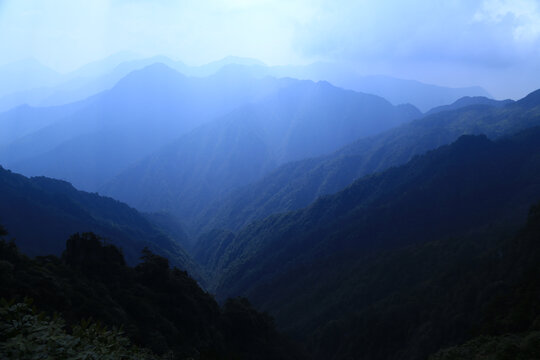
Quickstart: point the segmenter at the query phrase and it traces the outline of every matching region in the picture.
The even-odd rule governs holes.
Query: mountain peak
[[[496,100],[489,98],[485,96],[465,96],[458,99],[452,103],[448,105],[444,105],[433,108],[426,113],[426,115],[430,115],[444,111],[449,111],[456,110],[470,106],[483,105],[487,106],[500,107],[506,106],[508,104],[513,102],[513,100]]]
[[[160,84],[177,82],[186,78],[185,76],[167,65],[160,62],[157,62],[138,70],[136,70],[130,73],[118,82],[114,88],[125,88],[129,89],[134,86],[141,85]]]
[[[177,74],[181,75],[181,74],[169,66],[162,62],[158,61],[143,68],[139,70],[134,71],[134,72],[141,73],[160,73]]]
[[[535,107],[540,105],[540,89],[537,90],[532,92],[525,97],[515,103],[518,105],[528,107]]]

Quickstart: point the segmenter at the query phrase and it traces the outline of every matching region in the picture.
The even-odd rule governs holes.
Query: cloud
[[[321,60],[349,64],[366,73],[378,72],[459,86],[485,81],[505,72],[536,68],[540,61],[540,6],[538,0],[450,0],[444,1],[422,0],[196,0],[99,0],[87,1],[65,0],[0,0],[0,63],[26,57],[35,57],[48,65],[61,70],[68,70],[120,51],[129,51],[148,56],[162,54],[193,64],[205,63],[229,55],[253,57],[270,64],[305,63]],[[481,71],[487,74],[482,78],[474,76]]]
[[[485,0],[480,10],[475,15],[474,19],[479,22],[484,22],[498,24],[508,21],[512,24],[514,39],[519,42],[525,42],[529,43],[537,41],[540,37],[540,4],[535,0]]]

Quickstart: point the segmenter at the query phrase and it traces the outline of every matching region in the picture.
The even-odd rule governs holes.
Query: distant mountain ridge
[[[56,106],[58,117],[50,119],[48,125],[9,143],[0,149],[0,161],[14,170],[29,175],[45,175],[70,181],[79,188],[94,191],[101,185],[129,165],[200,125],[243,105],[264,97],[289,84],[290,80],[278,80],[270,78],[258,79],[228,71],[220,72],[208,78],[187,77],[162,64],[155,64],[129,74],[112,89],[84,101],[84,106],[73,112],[65,112],[74,105]],[[39,108],[28,111],[34,119],[50,112],[49,108]],[[29,119],[19,118],[21,112],[16,109],[12,112],[16,121],[24,123]]]
[[[6,89],[6,94],[0,94],[0,112],[14,108],[21,105],[27,105],[40,107],[64,105],[69,103],[83,100],[113,87],[124,77],[134,71],[140,70],[156,63],[162,63],[175,70],[187,76],[208,77],[218,72],[224,67],[232,64],[246,66],[266,66],[262,62],[253,59],[230,56],[201,66],[188,66],[180,61],[176,61],[164,56],[156,56],[145,58],[128,53],[119,53],[104,59],[90,63],[70,73],[62,75],[51,72],[55,75],[55,82],[36,82],[25,87],[16,87],[11,90]],[[20,78],[21,74],[15,74],[15,79]],[[2,68],[0,65],[0,78],[2,78]],[[24,68],[24,63],[20,63],[19,67]],[[6,71],[11,69],[6,66]]]
[[[422,83],[418,81],[402,79],[384,75],[363,75],[359,69],[341,64],[318,62],[303,66],[278,66],[265,68],[261,67],[252,67],[254,72],[280,77],[285,76],[301,79],[320,80],[325,80],[339,87],[381,96],[395,105],[407,103],[412,104],[424,112],[438,106],[449,104],[465,96],[475,96],[492,97],[486,90],[478,86],[454,88]]]
[[[452,104],[440,106],[432,109],[425,113],[426,116],[436,113],[444,111],[450,111],[459,109],[465,107],[475,105],[487,105],[495,107],[503,107],[514,102],[514,101],[509,99],[500,101],[491,99],[484,97],[479,96],[473,97],[467,96],[461,98],[457,100]]]
[[[257,180],[277,166],[286,162],[329,153],[360,137],[372,135],[419,117],[421,113],[411,105],[393,106],[380,97],[337,88],[325,82],[300,81],[288,79],[289,85],[258,101],[238,108],[212,123],[195,130],[128,169],[99,190],[104,193],[122,200],[144,211],[170,211],[187,223],[212,200],[220,200],[227,192]]]
[[[196,227],[199,232],[210,231],[213,227],[235,231],[255,220],[260,220],[271,214],[298,209],[307,206],[318,197],[336,192],[344,188],[357,179],[368,174],[385,170],[392,166],[404,164],[415,156],[456,140],[460,136],[466,134],[485,134],[492,138],[508,135],[527,128],[539,125],[540,103],[537,98],[537,91],[514,103],[491,105],[476,105],[466,106],[453,111],[441,111],[371,137],[358,140],[329,155],[284,164],[263,178],[230,194],[211,205],[199,216]]]
[[[244,67],[255,76],[290,77],[315,81],[328,81],[336,86],[380,96],[388,100],[395,105],[409,103],[414,105],[424,112],[437,106],[449,104],[464,96],[490,96],[485,90],[479,87],[452,88],[422,83],[417,81],[400,79],[382,75],[360,75],[357,70],[341,64],[318,63],[302,66],[268,66],[258,60],[247,58],[231,56],[199,66],[188,66],[180,61],[176,61],[164,56],[145,58],[130,53],[120,53],[86,65],[74,72],[61,76],[54,86],[44,87],[48,82],[40,82],[41,86],[28,87],[18,91],[7,91],[5,95],[0,97],[0,112],[24,104],[35,106],[46,106],[61,105],[81,100],[113,87],[119,80],[130,72],[141,69],[154,63],[160,62],[188,76],[206,77],[214,74],[224,67],[230,65],[235,65]]]

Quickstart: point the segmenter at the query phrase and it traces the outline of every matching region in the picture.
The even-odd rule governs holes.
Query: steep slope
[[[425,359],[443,347],[453,346],[475,338],[465,346],[440,352],[432,359],[481,359],[490,358],[535,359],[540,349],[537,342],[539,326],[538,302],[540,298],[539,266],[540,256],[538,207],[533,207],[526,226],[517,233],[492,228],[461,237],[455,237],[409,247],[402,250],[383,253],[368,259],[363,258],[340,269],[346,271],[348,279],[344,281],[337,271],[330,275],[322,271],[320,281],[326,284],[333,280],[339,283],[324,290],[336,290],[334,298],[326,301],[336,307],[330,311],[331,320],[314,332],[312,340],[314,359],[324,359],[330,357],[337,359],[353,358],[380,359]],[[521,339],[526,340],[518,347],[511,344]],[[315,294],[307,292],[306,299]],[[535,355],[531,357],[519,357],[526,354]]]
[[[437,113],[369,138],[359,140],[328,156],[304,160],[283,165],[260,180],[243,188],[210,206],[199,218],[197,228],[204,232],[216,228],[236,230],[252,221],[260,219],[274,213],[298,209],[308,205],[320,196],[337,192],[361,176],[405,163],[413,157],[427,151],[452,142],[464,134],[485,134],[492,139],[540,124],[540,90],[517,102],[501,107],[482,105],[469,106],[456,110]]]
[[[176,241],[160,232],[151,223],[135,210],[115,200],[94,194],[79,191],[66,182],[42,177],[28,178],[0,168],[0,192],[2,199],[0,203],[0,220],[9,230],[21,250],[32,256],[38,255],[61,254],[65,241],[72,233],[92,231],[100,234],[109,242],[121,248],[126,259],[131,264],[137,263],[141,249],[146,246],[159,254],[168,257],[172,264],[188,271],[200,280],[200,273],[197,267]]]
[[[340,89],[323,82],[298,81],[290,80],[291,85],[258,102],[239,108],[213,123],[197,129],[124,172],[100,190],[106,194],[126,202],[142,211],[171,211],[184,221],[188,221],[213,200],[221,199],[226,192],[256,180],[281,163],[331,152],[359,137],[368,136],[401,124],[421,115],[413,106],[392,106],[384,99],[374,96]]]
[[[451,240],[478,229],[487,229],[489,239],[497,239],[500,227],[505,226],[512,230],[524,218],[531,203],[540,196],[540,128],[535,128],[493,143],[484,136],[464,136],[454,143],[415,158],[404,166],[390,169],[380,174],[365,177],[337,194],[322,198],[304,210],[273,216],[250,225],[234,236],[220,236],[222,247],[216,257],[199,251],[197,258],[215,266],[215,275],[223,274],[215,287],[219,298],[233,294],[247,296],[259,307],[275,315],[279,325],[298,336],[315,335],[314,345],[320,358],[356,358],[362,353],[365,358],[402,359],[418,359],[454,341],[465,341],[481,320],[485,326],[497,332],[497,324],[506,316],[515,316],[507,306],[496,318],[497,311],[484,314],[475,309],[490,310],[485,299],[497,299],[492,294],[515,294],[501,288],[480,287],[488,292],[466,313],[458,313],[469,304],[463,288],[479,268],[488,276],[493,274],[488,266],[477,265],[476,258],[444,247],[461,246]],[[459,271],[462,260],[471,268],[465,273],[458,272],[460,286],[444,288],[445,284],[453,284],[452,279],[445,278],[446,270]],[[418,255],[416,251],[424,246],[427,252],[431,251],[427,242],[443,239],[444,245],[437,256]],[[503,331],[525,331],[518,318]],[[505,269],[513,269],[515,276],[527,275],[529,271],[517,272],[517,260],[512,260]],[[475,243],[473,236],[466,245],[482,251],[482,243]],[[438,282],[433,289],[425,283],[432,274]],[[453,294],[440,307],[441,292]],[[456,315],[468,320],[464,330],[460,330],[460,322]],[[527,265],[538,269],[537,262],[528,259]],[[508,275],[513,286],[520,286],[519,281]],[[519,248],[523,256],[532,255],[530,251]],[[412,245],[412,255],[403,250]],[[501,249],[504,255],[511,246]],[[497,283],[497,279],[490,278],[490,283]],[[525,323],[534,324],[534,317]],[[497,247],[492,254],[500,254]]]
[[[71,114],[62,120],[13,142],[0,151],[0,161],[5,165],[26,175],[45,175],[70,181],[79,188],[93,191],[130,164],[146,156],[165,144],[198,126],[241,105],[257,100],[288,84],[289,80],[256,79],[234,71],[224,70],[208,78],[188,78],[162,64],[155,64],[130,74],[109,91],[101,93],[87,106]],[[24,117],[18,120],[25,124]]]
[[[385,249],[463,232],[483,224],[498,222],[512,222],[522,217],[528,207],[532,198],[540,198],[538,183],[540,176],[540,165],[538,161],[540,129],[536,128],[510,139],[492,142],[484,136],[464,136],[454,143],[416,158],[403,166],[390,169],[380,174],[364,177],[336,195],[321,198],[306,209],[290,213],[272,216],[263,221],[254,223],[242,230],[230,244],[217,270],[226,273],[219,284],[218,293],[244,293],[253,286],[255,278],[260,285],[291,264],[304,262],[344,251],[371,251],[375,249]]]
[[[17,328],[34,323],[28,313],[23,313],[9,321],[12,314],[19,306],[6,306],[3,299],[1,306],[2,315],[0,319],[2,341],[0,356],[9,353],[8,358],[29,358],[29,353],[42,358],[46,350],[58,348],[58,353],[65,355],[65,348],[75,347],[79,350],[66,356],[58,354],[52,358],[72,358],[76,355],[89,358],[130,359],[154,359],[159,357],[137,356],[120,357],[117,353],[120,347],[112,333],[102,331],[102,327],[93,328],[91,324],[98,321],[116,329],[120,328],[137,345],[149,348],[162,359],[300,359],[295,349],[286,339],[275,331],[272,320],[268,315],[256,312],[245,299],[230,299],[220,308],[212,296],[202,290],[188,274],[175,268],[171,269],[167,260],[148,251],[143,251],[143,262],[133,268],[127,266],[120,251],[113,246],[104,244],[92,233],[70,237],[60,259],[54,256],[30,259],[20,254],[14,245],[0,239],[0,260],[3,272],[0,281],[0,291],[3,296],[19,301],[31,297],[40,310],[62,314],[75,336],[85,333],[76,329],[77,324],[97,338],[91,345],[104,345],[103,353],[89,353],[90,347],[79,346],[75,338],[64,343],[58,331],[49,333],[49,337],[40,339],[47,324],[34,328],[31,334],[23,332],[15,340]],[[35,345],[41,341],[48,345],[41,348]],[[19,353],[9,354],[10,350],[17,350],[17,340]],[[7,339],[11,340],[10,347],[4,346]],[[27,348],[21,347],[21,343],[28,344]]]
[[[453,104],[439,106],[432,109],[428,111],[425,115],[431,115],[439,112],[457,110],[468,106],[477,105],[486,105],[496,107],[503,107],[514,102],[513,100],[501,100],[501,101],[479,96],[473,97],[467,96],[459,99],[452,103]]]
[[[149,220],[153,225],[164,233],[168,235],[176,241],[184,250],[189,251],[194,244],[193,239],[188,236],[184,229],[185,225],[183,225],[181,221],[175,217],[168,213],[160,212],[162,213],[144,213],[143,216]]]

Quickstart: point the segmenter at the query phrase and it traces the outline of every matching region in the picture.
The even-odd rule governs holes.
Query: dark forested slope
[[[171,269],[167,260],[145,249],[142,253],[142,262],[134,268],[127,267],[120,251],[112,245],[106,245],[93,233],[71,235],[61,258],[50,256],[32,259],[20,254],[14,244],[0,240],[0,292],[3,297],[20,301],[25,297],[33,298],[37,307],[49,313],[58,312],[65,318],[71,328],[82,319],[91,318],[112,327],[122,327],[128,337],[138,345],[148,348],[167,359],[300,359],[296,349],[288,341],[275,331],[272,319],[266,314],[256,312],[245,298],[230,299],[220,308],[213,298],[202,290],[188,274],[175,268]],[[62,347],[58,332],[48,340],[49,346]],[[113,359],[119,345],[112,342],[108,354],[105,348],[100,350]],[[2,311],[0,337],[8,335],[4,330],[9,327],[4,322],[6,313]],[[37,347],[39,328],[27,342]]]
[[[437,113],[369,138],[359,140],[330,155],[286,164],[280,167],[260,180],[233,193],[209,206],[199,218],[198,229],[203,232],[215,228],[237,230],[255,220],[262,219],[270,214],[298,209],[307,206],[320,196],[337,192],[362,176],[405,163],[413,157],[454,141],[460,136],[466,134],[486,134],[490,139],[514,133],[527,128],[540,125],[540,90],[514,103],[510,103],[505,106],[477,105],[469,106],[456,110]]]
[[[135,210],[118,201],[95,194],[79,191],[67,182],[41,177],[28,178],[11,172],[0,167],[0,220],[9,230],[21,251],[32,256],[37,255],[60,254],[64,246],[64,239],[76,232],[94,231],[103,235],[107,241],[121,248],[128,263],[135,264],[138,260],[141,249],[146,246],[162,256],[168,257],[175,266],[188,270],[195,276],[199,276],[197,267],[177,242],[160,231],[143,216]]]
[[[248,296],[256,306],[275,314],[278,326],[310,342],[316,358],[421,359],[443,347],[457,344],[478,335],[537,330],[539,313],[538,254],[538,210],[532,210],[527,228],[515,241],[510,235],[525,217],[531,204],[540,197],[540,128],[533,128],[508,138],[492,141],[483,136],[464,136],[454,143],[413,159],[405,165],[363,178],[337,194],[322,198],[304,210],[273,216],[250,225],[236,235],[216,232],[211,235],[219,245],[197,253],[197,258],[222,277],[215,285],[219,297],[235,294]]]

